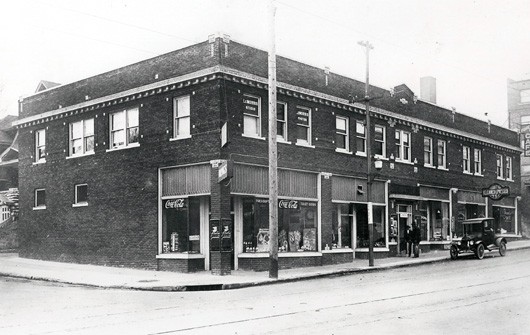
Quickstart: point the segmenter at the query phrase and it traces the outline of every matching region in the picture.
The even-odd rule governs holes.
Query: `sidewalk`
[[[449,259],[449,250],[424,253],[419,258],[395,257],[375,260],[375,267],[369,267],[367,260],[356,259],[351,263],[323,266],[280,270],[278,279],[268,279],[268,272],[258,272],[238,270],[227,276],[216,276],[207,271],[192,273],[183,273],[143,270],[56,262],[19,258],[17,253],[0,254],[0,276],[40,280],[86,286],[106,288],[163,291],[191,291],[233,289],[261,285],[312,279],[317,278],[350,274],[358,272],[377,271],[388,269],[425,264],[444,261]],[[508,256],[511,251],[530,248],[530,239],[508,242]]]

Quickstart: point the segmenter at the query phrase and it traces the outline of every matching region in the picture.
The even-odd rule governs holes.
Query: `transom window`
[[[173,138],[177,139],[180,138],[185,138],[190,136],[190,98],[191,97],[187,96],[182,97],[174,98],[173,103],[173,107],[174,111],[173,116]]]
[[[34,196],[34,207],[37,208],[45,208],[46,206],[46,198],[45,189],[35,189]]]
[[[77,184],[79,185],[75,185],[75,195],[74,204],[79,205],[84,205],[88,204],[88,185],[86,184]]]
[[[287,130],[287,104],[282,102],[278,102],[277,105],[277,139],[284,141],[288,141]]]
[[[479,149],[474,149],[474,173],[480,175],[482,174],[482,151]]]
[[[349,135],[348,118],[340,116],[336,116],[336,145],[337,149],[344,151],[349,151]]]
[[[365,127],[364,122],[360,121],[356,121],[356,150],[358,154],[366,154],[366,131]]]
[[[497,163],[497,178],[504,178],[504,171],[503,156],[498,154],[496,155]]]
[[[438,140],[437,143],[437,149],[438,167],[441,168],[447,168],[446,151],[446,141],[444,140]]]
[[[433,142],[432,138],[428,137],[424,137],[424,165],[431,166],[433,166]]]
[[[40,129],[35,132],[35,162],[45,162],[46,150],[46,138],[45,129]]]
[[[470,148],[466,146],[463,146],[463,172],[470,173],[471,171],[470,151]]]
[[[248,95],[243,95],[244,113],[243,134],[248,136],[259,137],[261,136],[261,98],[259,97]]]
[[[94,119],[89,119],[76,122],[70,124],[70,150],[69,152],[70,156],[81,155],[94,152]]]
[[[311,109],[305,107],[297,106],[296,120],[297,130],[297,144],[307,145],[311,145]]]
[[[138,108],[134,108],[110,114],[111,149],[125,147],[138,143],[139,137],[139,126],[138,117],[139,113]]]
[[[410,133],[403,130],[396,130],[395,133],[396,155],[396,160],[399,160],[409,162],[411,161],[411,154],[410,137]]]
[[[374,155],[377,156],[382,157],[386,157],[386,128],[383,126],[379,125],[375,125],[375,135],[374,133],[375,142]]]

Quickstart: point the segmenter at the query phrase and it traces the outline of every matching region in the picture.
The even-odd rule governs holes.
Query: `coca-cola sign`
[[[172,199],[170,200],[166,200],[164,207],[167,209],[181,209],[185,207],[185,199]]]
[[[298,209],[298,201],[296,200],[279,200],[278,204],[279,208],[288,209]]]

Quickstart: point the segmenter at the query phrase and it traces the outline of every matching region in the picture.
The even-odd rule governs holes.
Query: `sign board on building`
[[[493,200],[499,200],[505,197],[510,195],[510,190],[508,186],[502,186],[496,183],[495,183],[486,188],[482,189],[482,196],[484,197],[488,197]]]
[[[309,126],[309,111],[306,109],[298,107],[296,114],[296,123],[299,125],[305,126]]]
[[[233,176],[233,173],[232,164],[230,160],[222,160],[220,164],[218,170],[218,181],[219,183]]]
[[[167,209],[175,209],[182,210],[186,208],[186,199],[184,198],[181,198],[177,199],[170,199],[165,201],[164,208]]]
[[[522,132],[523,138],[524,156],[526,157],[530,157],[530,129],[525,128],[528,130],[524,132]],[[521,130],[523,130],[522,128]]]
[[[244,113],[256,116],[260,115],[259,114],[259,98],[253,96],[245,95],[243,98],[244,109]]]

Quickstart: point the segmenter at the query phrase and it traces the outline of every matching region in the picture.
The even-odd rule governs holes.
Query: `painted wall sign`
[[[259,98],[245,95],[243,98],[244,109],[244,113],[246,114],[250,114],[256,116],[260,115],[259,114]]]
[[[305,109],[299,108],[297,109],[296,118],[296,122],[298,125],[309,126],[309,111]]]
[[[523,136],[524,142],[524,156],[526,157],[530,157],[530,127],[525,127],[527,128],[521,129],[521,131]]]
[[[174,199],[166,200],[164,206],[167,209],[182,209],[186,207],[185,204],[185,200],[187,199],[182,198],[180,199]]]
[[[493,200],[499,200],[505,197],[510,195],[510,190],[508,186],[504,186],[504,187],[496,183],[495,183],[486,188],[482,189],[482,196],[484,197],[488,197]]]

